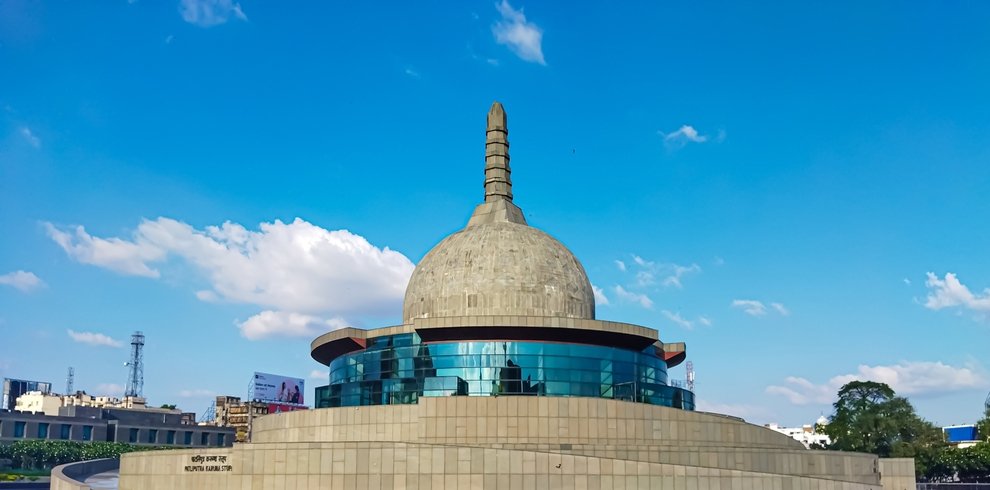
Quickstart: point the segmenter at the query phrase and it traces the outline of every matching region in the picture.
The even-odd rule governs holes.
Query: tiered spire
[[[496,101],[491,107],[487,117],[485,181],[485,202],[494,202],[501,199],[511,202],[513,198],[511,186],[509,146],[508,139],[507,118],[502,104]]]

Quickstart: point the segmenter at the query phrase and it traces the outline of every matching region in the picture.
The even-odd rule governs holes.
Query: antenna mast
[[[132,335],[131,342],[131,355],[130,360],[124,365],[129,367],[128,379],[125,392],[125,397],[139,397],[143,396],[143,349],[145,342],[145,336],[141,331],[137,331]]]
[[[74,392],[74,368],[70,366],[67,373],[66,384],[65,395],[72,395]]]
[[[695,373],[692,360],[686,363],[686,383],[688,391],[694,392],[695,386]]]

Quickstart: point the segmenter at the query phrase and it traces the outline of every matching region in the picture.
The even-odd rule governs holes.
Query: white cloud
[[[771,305],[772,308],[777,311],[780,315],[785,316],[789,316],[790,312],[783,304],[775,302],[772,302]]]
[[[121,347],[124,345],[123,342],[116,340],[102,333],[90,332],[76,332],[70,329],[66,333],[76,342],[97,346]]]
[[[181,0],[179,7],[180,13],[184,21],[202,27],[209,27],[225,23],[232,17],[244,21],[248,20],[239,3],[235,3],[231,0]]]
[[[179,397],[184,398],[191,398],[212,397],[216,396],[216,392],[211,390],[203,389],[193,389],[191,390],[181,390],[178,394]]]
[[[911,280],[907,278],[903,278],[902,281],[903,281],[905,285],[911,285],[912,283],[912,281]]]
[[[595,302],[597,306],[609,306],[609,301],[602,289],[592,284],[593,293],[594,293]]]
[[[929,290],[924,307],[934,310],[946,308],[959,307],[979,312],[990,312],[990,288],[984,289],[981,294],[975,294],[966,286],[962,284],[954,273],[946,273],[943,280],[935,274],[929,271],[925,285]]]
[[[117,238],[103,239],[89,235],[82,226],[75,227],[72,233],[57,228],[50,223],[44,223],[48,235],[71,257],[79,262],[103,267],[123,274],[157,278],[160,274],[157,270],[150,268],[147,263],[161,260],[167,255],[165,251],[137,235],[133,241],[128,241]]]
[[[37,276],[33,273],[20,270],[0,275],[0,285],[7,285],[24,292],[29,292],[44,286],[44,282]]]
[[[653,302],[649,297],[644,294],[641,294],[628,291],[619,285],[614,286],[614,290],[617,296],[624,301],[638,303],[644,308],[649,309],[653,309]]]
[[[33,133],[30,128],[26,127],[22,127],[19,132],[26,142],[35,148],[40,148],[41,144],[41,140],[35,135]]]
[[[713,323],[711,319],[705,316],[699,316],[697,322],[705,326],[711,326],[712,324]]]
[[[112,383],[103,383],[98,385],[97,386],[94,395],[97,396],[115,396],[119,397],[123,395],[125,391],[125,387],[123,385]]]
[[[523,60],[546,65],[542,49],[542,29],[533,23],[527,21],[522,9],[516,10],[506,0],[502,0],[496,7],[502,18],[492,26],[492,31],[498,44],[506,45],[509,49]]]
[[[678,313],[674,313],[667,310],[662,310],[661,313],[669,320],[685,329],[689,330],[693,329],[693,322],[685,319]]]
[[[756,300],[747,300],[737,299],[732,301],[730,305],[731,307],[740,309],[747,314],[756,317],[764,316],[769,312],[768,308],[763,302]],[[782,304],[777,302],[771,302],[770,307],[772,310],[782,316],[786,316],[790,315],[790,311]]]
[[[620,260],[616,260],[614,261],[616,265],[616,267],[621,271],[626,273],[627,269],[626,263]]]
[[[970,389],[984,388],[989,384],[987,374],[978,366],[955,367],[939,362],[904,362],[888,366],[859,365],[856,373],[836,376],[821,384],[816,384],[804,378],[791,376],[786,378],[784,385],[771,385],[766,388],[766,393],[783,396],[796,405],[832,403],[839,389],[845,384],[855,380],[880,382],[888,384],[899,395],[930,395]]]
[[[321,380],[329,380],[329,371],[325,370],[312,370],[309,375],[310,379]]]
[[[413,69],[409,67],[404,68],[404,73],[409,77],[418,79],[422,77],[421,76],[420,73]]]
[[[312,338],[332,330],[349,326],[345,321],[339,318],[324,319],[316,316],[287,312],[266,310],[251,317],[247,320],[238,324],[241,334],[249,340],[257,340],[274,336],[291,337],[301,337]]]
[[[659,132],[663,139],[665,145],[671,148],[680,148],[690,143],[703,143],[709,140],[709,136],[700,134],[696,129],[689,125],[683,125],[677,130],[669,133]]]
[[[161,273],[152,266],[174,256],[197,270],[210,283],[210,289],[197,291],[197,297],[205,301],[227,301],[250,304],[285,312],[328,314],[324,316],[383,315],[398,308],[414,266],[404,255],[388,248],[375,247],[362,237],[345,230],[330,231],[298,219],[290,223],[262,223],[258,232],[230,222],[200,230],[178,221],[166,218],[159,218],[153,221],[144,220],[129,239],[92,237],[80,226],[71,234],[48,224],[49,235],[72,257],[81,262],[96,265],[125,274],[157,278]]]
[[[682,280],[686,275],[701,272],[700,266],[696,264],[685,266],[674,263],[658,263],[647,260],[634,254],[633,259],[635,264],[640,268],[636,273],[637,285],[643,287],[652,285],[657,283],[658,277],[661,285],[665,287],[670,287],[683,288]]]

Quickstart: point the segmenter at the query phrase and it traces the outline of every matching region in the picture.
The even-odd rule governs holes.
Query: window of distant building
[[[172,430],[168,430],[166,436],[166,444],[172,445],[175,444],[175,439],[176,431]]]
[[[25,435],[26,423],[21,421],[16,421],[14,425],[14,438],[23,438]]]
[[[49,423],[39,423],[38,426],[37,437],[40,439],[47,439],[49,432]]]
[[[203,432],[205,433],[201,433],[200,441],[200,445],[204,446],[208,445],[209,437],[209,433]]]
[[[149,429],[148,434],[148,438],[147,442],[151,444],[153,444],[157,442],[158,431],[155,429]]]
[[[185,431],[184,435],[184,439],[183,441],[184,445],[191,446],[192,444],[192,440],[193,432],[191,431]]]
[[[129,437],[128,441],[131,443],[135,443],[138,441],[138,437],[139,429],[135,428],[131,428],[129,431]]]
[[[83,426],[82,431],[82,440],[85,441],[90,441],[92,440],[92,436],[93,426]]]
[[[225,445],[225,435],[227,434],[222,434],[222,433],[217,435],[217,446],[221,446],[221,447]]]
[[[61,424],[59,437],[63,440],[69,439],[71,435],[71,424]]]

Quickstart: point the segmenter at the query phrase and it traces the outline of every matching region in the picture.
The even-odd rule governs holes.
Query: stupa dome
[[[417,318],[502,315],[538,316],[595,319],[595,307],[593,290],[581,263],[564,245],[546,233],[527,224],[521,210],[512,203],[506,117],[502,105],[495,101],[488,115],[485,177],[485,201],[476,208],[466,228],[447,237],[426,254],[413,272],[406,290],[403,308],[403,320],[408,323]]]

